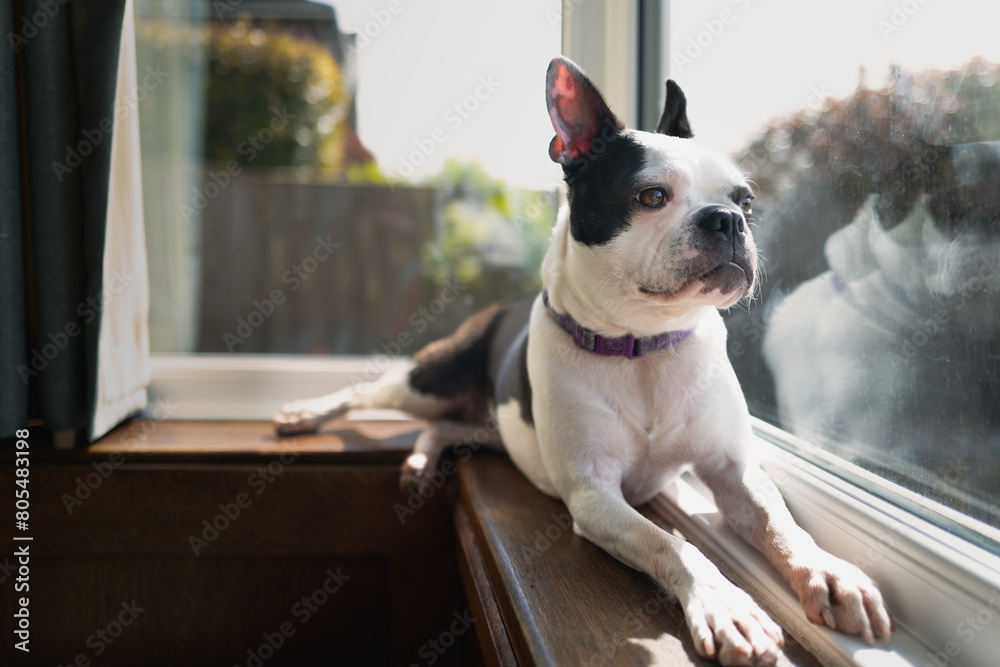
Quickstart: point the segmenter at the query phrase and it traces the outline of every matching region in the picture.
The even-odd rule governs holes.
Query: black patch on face
[[[634,196],[638,174],[645,164],[646,148],[632,135],[615,131],[602,133],[602,140],[594,142],[592,149],[563,167],[568,188],[568,198],[570,209],[570,231],[575,240],[587,246],[603,245],[629,227],[634,210],[639,205]]]

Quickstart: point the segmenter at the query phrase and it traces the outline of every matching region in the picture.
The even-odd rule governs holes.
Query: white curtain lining
[[[97,439],[123,420],[147,406],[147,387],[150,380],[148,315],[149,307],[149,289],[143,214],[139,124],[137,68],[133,0],[127,0],[122,26],[114,117],[103,274],[102,308],[99,340],[96,402],[90,437],[91,442]]]

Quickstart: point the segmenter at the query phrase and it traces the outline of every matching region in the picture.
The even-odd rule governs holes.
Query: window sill
[[[505,456],[483,451],[457,466],[458,497],[455,506],[460,566],[468,600],[488,622],[480,631],[480,647],[493,647],[493,654],[484,656],[486,664],[557,665],[659,665],[682,666],[707,664],[695,652],[682,609],[650,578],[625,566],[587,540],[575,535],[565,505],[538,492]],[[778,665],[821,665],[796,639],[789,637]],[[639,508],[654,520],[655,506]]]

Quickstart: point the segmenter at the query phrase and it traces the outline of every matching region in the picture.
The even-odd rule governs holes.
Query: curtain
[[[73,0],[65,4],[50,0],[22,0],[0,8],[0,31],[10,43],[0,56],[0,311],[0,436],[9,437],[19,428],[38,425],[55,434],[57,443],[94,439],[145,405],[148,379],[148,297],[139,169],[138,123],[134,33],[131,0]]]

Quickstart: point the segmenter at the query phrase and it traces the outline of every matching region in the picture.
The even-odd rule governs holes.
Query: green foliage
[[[426,246],[423,261],[425,275],[439,284],[452,275],[478,292],[498,300],[512,297],[511,290],[529,293],[540,289],[539,268],[550,239],[556,211],[557,199],[555,193],[524,190],[510,187],[501,180],[491,177],[478,164],[447,160],[439,173],[427,181],[442,193],[442,225],[436,240]]]
[[[172,24],[166,21],[155,20],[139,22],[140,41],[154,45],[154,49],[188,54],[190,71],[195,71],[206,60],[204,123],[202,154],[207,163],[224,164],[232,160],[254,168],[304,168],[317,175],[341,175],[344,167],[343,143],[344,123],[349,99],[344,90],[342,73],[332,54],[323,45],[274,29],[267,30],[241,22],[212,22],[202,27]]]
[[[818,173],[853,210],[870,194],[887,191],[902,184],[919,190],[927,171],[926,152],[933,147],[979,141],[994,141],[1000,138],[1000,66],[978,58],[953,71],[910,72],[897,67],[892,70],[888,86],[875,90],[860,86],[853,94],[841,99],[826,99],[821,108],[805,110],[770,122],[747,148],[737,153],[736,158],[765,195],[757,211],[777,210],[803,195],[798,189],[806,177]]]
[[[204,154],[208,161],[225,162],[233,159],[257,167],[310,167],[320,174],[339,173],[343,166],[342,135],[346,101],[340,69],[331,53],[319,44],[277,31],[267,31],[240,22],[233,24],[215,23],[206,29],[208,68]],[[248,141],[253,148],[252,137],[265,147],[260,150],[239,150]],[[270,143],[263,142],[271,130],[275,136]],[[284,115],[292,119],[288,124],[281,121]]]

